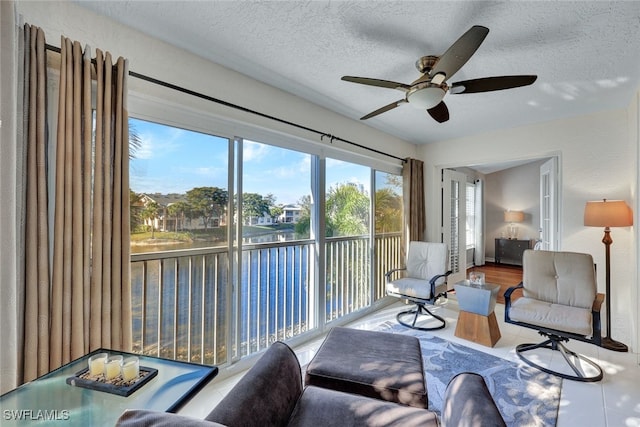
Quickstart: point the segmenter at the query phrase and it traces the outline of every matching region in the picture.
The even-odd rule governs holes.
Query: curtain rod
[[[213,97],[208,95],[148,76],[129,70],[129,76],[190,95],[231,108],[272,120],[316,134],[320,136],[321,142],[325,137],[329,138],[330,142],[339,141],[348,144],[382,155],[396,159],[404,163],[406,160],[397,156],[344,139],[328,133],[319,131],[315,129],[276,117]],[[61,48],[49,44],[45,44],[46,49],[54,52],[61,53]]]

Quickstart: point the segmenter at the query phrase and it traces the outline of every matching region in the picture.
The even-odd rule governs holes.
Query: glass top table
[[[175,412],[218,374],[217,367],[103,349],[99,349],[28,383],[24,384],[0,397],[0,426],[57,426],[113,426],[120,415],[127,409],[145,409],[168,412]],[[106,352],[111,355],[138,356],[141,367],[157,369],[157,375],[127,397],[96,390],[74,386],[67,384],[66,380],[87,367],[88,359],[92,354]]]

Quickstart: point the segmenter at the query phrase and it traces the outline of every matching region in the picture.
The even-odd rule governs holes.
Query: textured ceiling
[[[491,30],[475,55],[448,82],[499,75],[536,74],[539,80],[531,86],[495,92],[444,96],[452,118],[440,125],[423,112],[407,104],[365,122],[371,126],[414,143],[421,144],[465,136],[487,131],[611,109],[626,108],[640,85],[640,1],[529,2],[445,1],[107,1],[98,2],[76,1],[81,5],[103,15],[344,115],[356,119],[380,107],[403,97],[401,92],[390,89],[371,87],[340,81],[344,74],[410,83],[420,75],[413,64],[420,56],[441,54],[472,25],[483,25]]]

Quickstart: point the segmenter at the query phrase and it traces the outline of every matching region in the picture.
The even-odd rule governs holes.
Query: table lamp
[[[509,223],[508,228],[508,239],[517,239],[518,231],[516,223],[521,223],[524,219],[524,213],[521,211],[516,211],[508,210],[504,212],[504,221]]]
[[[610,246],[613,242],[610,233],[610,227],[624,227],[633,225],[633,217],[631,208],[623,201],[619,200],[610,200],[604,199],[601,201],[587,201],[584,213],[584,226],[604,227],[604,236],[602,240],[605,246],[605,261],[606,295],[605,301],[606,305],[606,330],[607,336],[602,338],[602,347],[612,350],[622,352],[628,352],[628,346],[611,338],[611,323],[610,272]]]

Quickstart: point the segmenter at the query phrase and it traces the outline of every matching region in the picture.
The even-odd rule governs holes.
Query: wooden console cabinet
[[[499,238],[495,238],[495,262],[499,264],[509,264],[522,266],[523,251],[533,248],[531,240],[522,240]]]

